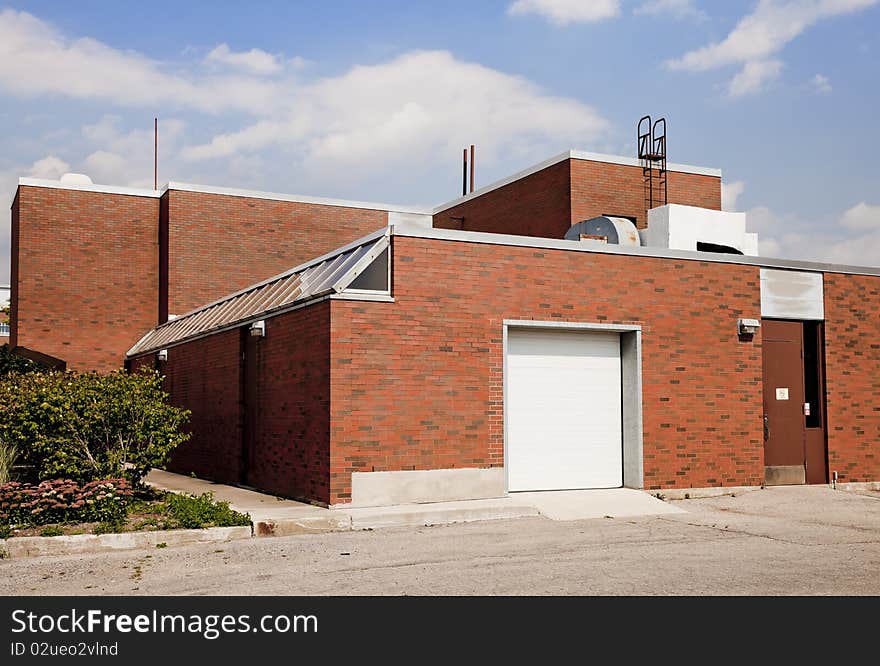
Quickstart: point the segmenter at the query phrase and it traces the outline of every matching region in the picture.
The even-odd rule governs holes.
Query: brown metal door
[[[762,325],[765,478],[768,485],[805,483],[805,476],[804,368],[803,363],[803,324],[799,322],[772,320],[764,319]]]

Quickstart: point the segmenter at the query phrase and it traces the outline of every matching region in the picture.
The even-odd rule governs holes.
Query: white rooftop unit
[[[742,212],[729,212],[676,204],[668,204],[648,210],[648,222],[647,229],[640,231],[643,246],[685,250],[717,252],[758,256],[758,235],[746,231],[746,214]]]

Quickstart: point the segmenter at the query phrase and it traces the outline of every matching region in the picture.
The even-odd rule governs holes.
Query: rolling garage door
[[[616,333],[566,331],[520,328],[510,328],[508,339],[506,395],[508,487],[510,491],[549,490],[622,487],[622,425],[620,336]]]

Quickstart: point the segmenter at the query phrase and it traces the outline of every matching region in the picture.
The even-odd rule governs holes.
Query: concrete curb
[[[254,521],[254,537],[290,536],[294,535],[320,533],[338,531],[348,531],[352,529],[350,515],[331,515],[290,519]]]
[[[537,507],[520,505],[502,506],[495,504],[488,504],[484,506],[461,507],[461,506],[440,507],[429,505],[406,505],[398,507],[386,507],[381,510],[365,508],[345,511],[350,517],[352,530],[364,530],[400,526],[426,526],[467,522],[516,518],[541,515]]]
[[[665,489],[645,491],[654,496],[660,495],[660,498],[664,500],[674,500],[697,499],[709,498],[734,495],[761,490],[763,486],[730,486],[728,487],[688,488],[680,489]]]
[[[541,515],[537,507],[525,506],[441,507],[434,504],[421,505],[404,505],[396,507],[362,508],[342,511],[334,510],[335,515],[297,518],[272,521],[267,520],[255,522],[255,537],[285,536],[314,533],[369,530],[390,527],[426,526],[478,521],[515,518]]]
[[[663,500],[677,500],[710,498],[745,493],[764,489],[764,486],[731,486],[729,487],[689,488],[681,489],[665,489],[646,491],[655,496],[660,495]],[[880,491],[880,481],[872,481],[870,482],[839,482],[835,485],[837,490],[852,492]],[[834,489],[833,484],[813,484],[819,486]]]
[[[880,491],[880,481],[874,481],[870,482],[838,482],[835,489],[852,492],[873,491]],[[830,483],[828,487],[833,487]]]
[[[247,526],[240,527],[228,527],[141,532],[129,532],[114,534],[92,535],[87,534],[51,537],[14,537],[0,542],[0,550],[4,551],[7,557],[16,558],[87,554],[144,548],[153,548],[162,543],[172,546],[212,542],[224,542],[252,537],[252,528]]]

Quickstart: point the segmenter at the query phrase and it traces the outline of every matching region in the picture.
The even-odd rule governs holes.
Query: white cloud
[[[33,163],[31,167],[27,170],[27,174],[32,177],[47,179],[57,179],[70,170],[70,164],[52,154]]]
[[[275,74],[283,70],[283,66],[277,57],[265,51],[255,48],[246,51],[238,52],[232,51],[226,43],[221,43],[207,54],[205,61],[212,64],[219,64],[241,69],[257,75],[266,75]]]
[[[741,180],[728,183],[722,182],[721,189],[722,210],[727,211],[736,211],[736,205],[739,197],[745,189],[745,183]]]
[[[791,0],[784,2],[777,0],[761,0],[753,13],[744,17],[724,40],[687,53],[680,58],[669,62],[672,68],[696,71],[703,71],[727,65],[763,59],[780,51],[792,40],[820,20],[838,15],[854,12],[875,4],[878,0]]]
[[[817,73],[811,80],[812,89],[819,94],[828,94],[832,92],[832,86],[830,80],[827,76]]]
[[[508,15],[521,15],[536,14],[557,25],[567,25],[573,23],[588,23],[616,17],[620,12],[620,0],[517,0],[508,7]]]
[[[306,63],[299,58],[283,62],[285,75],[267,77],[251,73],[236,75],[205,71],[197,61],[172,68],[135,52],[117,50],[93,40],[67,38],[49,24],[24,12],[0,11],[0,89],[19,96],[59,95],[125,106],[162,105],[163,111],[183,107],[207,112],[246,111],[245,120],[235,115],[236,126],[182,152],[190,161],[252,157],[255,151],[287,151],[281,157],[291,170],[309,160],[309,171],[341,165],[360,172],[374,172],[378,155],[386,165],[420,162],[435,164],[460,146],[479,140],[481,167],[503,160],[522,162],[581,142],[600,143],[610,124],[590,106],[569,98],[550,96],[528,80],[457,59],[446,51],[411,52],[381,64],[354,67],[344,74],[303,82],[292,74]],[[151,184],[149,158],[152,154],[150,132],[133,133],[123,143],[111,118],[84,130],[82,135],[93,144],[93,152],[84,159],[95,180],[128,179]],[[283,65],[277,57],[261,52],[235,53],[223,45],[214,50],[212,59],[267,71]],[[160,167],[168,153],[161,144],[168,138],[166,123],[160,129]],[[145,163],[120,173],[122,163],[135,163],[144,158]],[[602,3],[591,3],[591,13]]]
[[[791,214],[779,214],[766,207],[756,207],[747,211],[747,228],[759,234],[759,249],[762,256],[821,261],[832,263],[878,267],[880,255],[880,206],[873,206],[861,202],[835,217],[824,220],[805,220]]]
[[[152,128],[125,130],[121,117],[107,114],[96,123],[82,127],[82,135],[95,150],[83,159],[84,171],[97,183],[125,185],[136,187],[153,187],[153,160],[154,138]],[[185,127],[182,121],[172,118],[159,120],[159,174],[167,176],[176,160]]]
[[[68,39],[49,24],[27,13],[7,9],[0,12],[0,89],[21,97],[57,94],[79,99],[103,100],[122,106],[149,106],[170,105],[214,113],[226,110],[240,110],[258,114],[278,103],[279,83],[251,77],[229,74],[199,77],[192,74],[170,71],[167,66],[134,52],[117,50],[91,38]]]
[[[880,205],[870,205],[864,202],[860,202],[846,211],[843,216],[841,222],[845,228],[857,231],[869,231],[880,232]],[[880,262],[880,256],[876,259]]]
[[[816,23],[824,19],[855,12],[876,4],[879,0],[760,0],[752,13],[741,19],[730,33],[722,40],[689,52],[678,58],[667,61],[666,65],[672,69],[692,71],[705,71],[727,66],[742,64],[743,68],[728,88],[732,96],[759,89],[779,72],[778,60],[771,57],[783,50],[786,45]]]
[[[649,0],[636,7],[633,13],[636,15],[649,15],[653,16],[668,15],[676,19],[683,19],[704,20],[708,17],[703,11],[696,6],[694,0]]]
[[[728,95],[732,97],[738,97],[759,92],[766,88],[767,84],[778,77],[783,67],[783,63],[778,60],[768,60],[764,61],[752,61],[745,64],[742,70],[733,77],[728,86]]]
[[[606,120],[590,106],[574,100],[547,95],[531,82],[476,64],[460,61],[444,50],[409,53],[380,65],[358,66],[339,76],[323,79],[300,88],[295,95],[295,103],[271,119],[260,120],[239,131],[218,134],[208,143],[186,149],[183,155],[192,160],[219,158],[256,151],[272,146],[289,148],[313,169],[331,165],[357,170],[375,170],[374,161],[380,154],[385,165],[429,163],[479,138],[481,164],[489,164],[499,159],[536,155],[585,141],[594,142],[603,138],[609,126]]]

